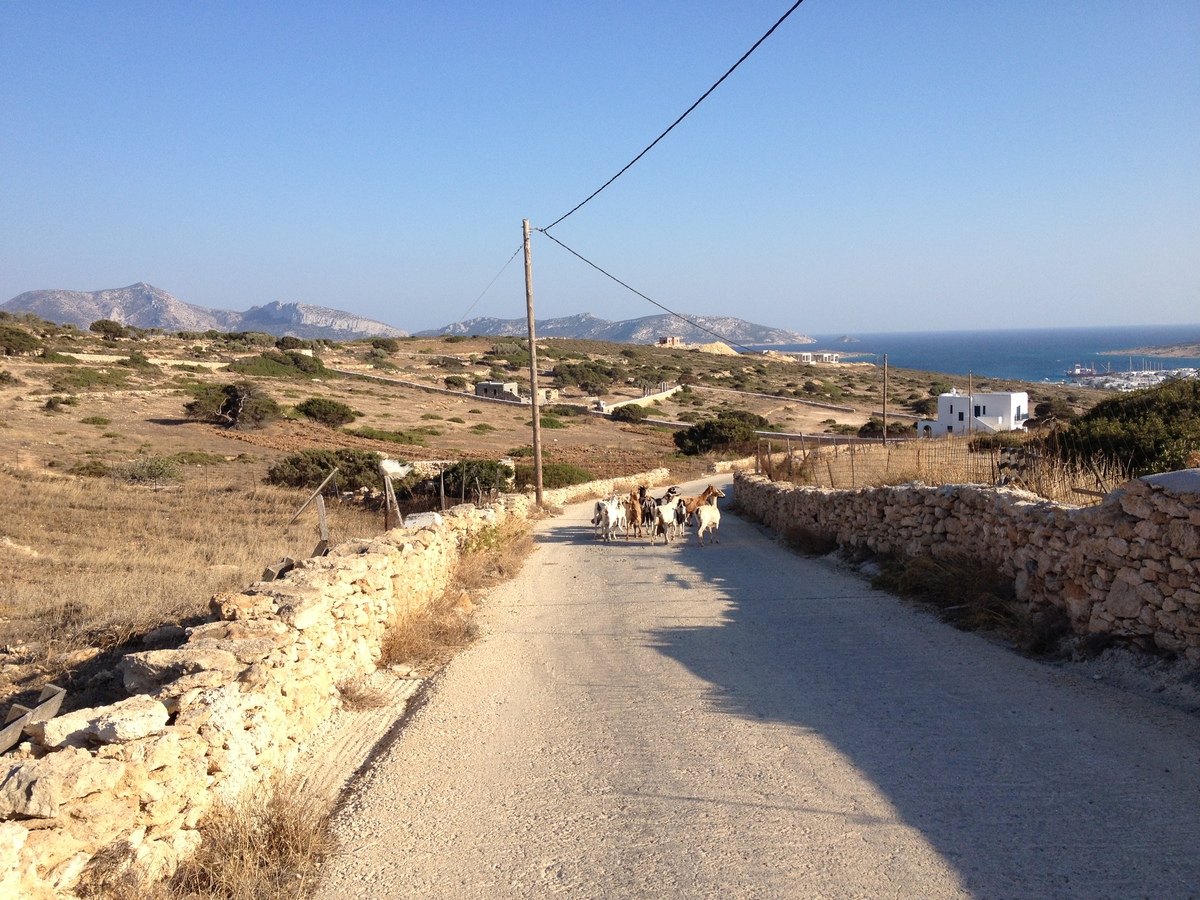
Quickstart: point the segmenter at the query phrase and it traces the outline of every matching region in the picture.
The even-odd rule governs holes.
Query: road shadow
[[[716,624],[658,627],[649,634],[655,648],[711,685],[708,702],[725,714],[755,721],[775,721],[820,735],[884,793],[905,823],[919,830],[977,897],[1200,897],[1200,721],[1183,713],[1158,707],[1020,656],[977,635],[965,634],[866,585],[860,578],[827,562],[800,558],[760,534],[756,526],[726,514],[718,547],[699,547],[692,533],[679,558],[701,581],[718,586],[728,609]]]

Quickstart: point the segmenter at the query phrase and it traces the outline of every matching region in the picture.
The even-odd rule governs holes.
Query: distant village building
[[[530,402],[529,396],[522,397],[517,382],[482,381],[475,384],[475,395],[480,397],[517,402]],[[559,399],[559,391],[555,389],[538,389],[539,402],[550,402]]]
[[[517,382],[482,381],[475,384],[475,395],[486,398],[513,401],[521,401]]]
[[[928,437],[950,434],[989,433],[1022,429],[1029,418],[1029,400],[1027,392],[977,392],[973,394],[961,394],[955,389],[949,392],[940,394],[938,398],[938,416],[936,421],[930,420],[917,422],[918,434]]]
[[[658,338],[658,345],[666,347],[681,347],[685,345],[679,336],[663,336]]]
[[[792,358],[801,363],[810,365],[816,363],[835,364],[840,362],[840,354],[832,352],[821,352],[804,351],[787,354]]]

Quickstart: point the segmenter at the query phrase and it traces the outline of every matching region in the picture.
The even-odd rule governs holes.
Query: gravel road
[[[493,591],[481,609],[484,638],[449,664],[398,739],[370,768],[336,822],[343,851],[328,864],[321,898],[719,897],[724,898],[1200,898],[1200,718],[1014,654],[911,609],[830,563],[793,556],[748,522],[725,514],[717,546],[700,547],[693,536],[672,545],[595,541],[585,503],[539,525],[539,548],[517,579]]]

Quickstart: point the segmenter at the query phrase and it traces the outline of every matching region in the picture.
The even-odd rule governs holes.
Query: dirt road
[[[337,824],[344,852],[329,864],[322,898],[714,897],[729,898],[1183,898],[1200,896],[1200,719],[1015,655],[904,606],[827,563],[798,558],[734,516],[723,517],[720,545],[597,543],[584,504],[541,526],[541,546],[517,580],[496,590],[484,606],[485,638],[448,666],[428,701],[360,785]]]

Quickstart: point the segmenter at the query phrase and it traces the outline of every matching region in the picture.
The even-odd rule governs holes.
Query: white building
[[[1028,393],[1024,392],[976,392],[972,394],[961,394],[955,388],[951,392],[938,395],[938,416],[936,421],[921,421],[917,423],[918,433],[927,437],[951,434],[985,433],[1008,431],[1021,429],[1030,417]]]

